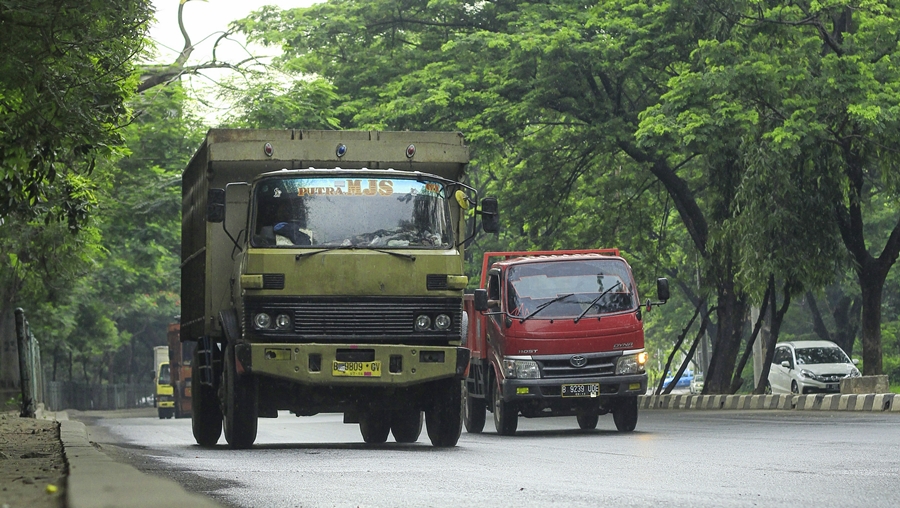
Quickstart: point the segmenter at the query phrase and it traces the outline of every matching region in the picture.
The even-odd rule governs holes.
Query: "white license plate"
[[[597,397],[599,394],[599,383],[586,383],[584,384],[568,384],[562,385],[562,397]]]

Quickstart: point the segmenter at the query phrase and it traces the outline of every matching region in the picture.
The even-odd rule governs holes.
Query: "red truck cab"
[[[464,302],[470,320],[468,341],[472,354],[465,392],[465,423],[468,433],[483,431],[487,409],[492,412],[497,433],[510,436],[516,432],[518,417],[575,416],[581,429],[594,429],[601,414],[612,413],[618,431],[633,431],[637,421],[637,396],[646,393],[647,381],[642,312],[669,299],[667,279],[657,279],[658,301],[641,304],[631,268],[615,248],[587,250],[515,252],[489,252],[484,255],[480,288]],[[488,267],[491,259],[501,258]]]

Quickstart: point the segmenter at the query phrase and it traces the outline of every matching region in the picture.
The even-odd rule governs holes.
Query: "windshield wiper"
[[[397,252],[387,250],[383,250],[369,247],[363,247],[351,245],[342,245],[340,246],[336,246],[323,248],[309,252],[299,253],[295,255],[295,260],[298,260],[306,256],[310,256],[321,253],[336,250],[353,250],[357,249],[364,250],[371,250],[403,258],[411,261],[415,261],[416,257],[413,255]]]
[[[562,295],[555,298],[538,306],[533,312],[526,316],[520,319],[520,323],[524,323],[524,322],[532,317],[545,308],[554,303],[560,301],[573,295],[575,293],[571,293]]]
[[[621,285],[620,281],[603,292],[597,297],[592,300],[589,305],[579,316],[574,319],[574,323],[576,323],[587,314],[587,312],[597,304],[601,298],[607,294],[612,290],[617,288]]]

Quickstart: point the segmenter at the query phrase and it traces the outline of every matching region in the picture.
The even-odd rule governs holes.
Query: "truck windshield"
[[[305,247],[333,247],[447,249],[453,246],[449,206],[445,196],[444,185],[439,182],[397,178],[363,179],[348,177],[285,178],[273,177],[258,181],[254,191],[252,225],[252,245],[259,247],[290,248]]]
[[[510,268],[507,275],[508,293],[508,312],[515,316],[526,317],[547,302],[553,302],[543,308],[533,319],[583,318],[603,314],[630,311],[636,308],[637,302],[630,270],[623,261],[610,259],[553,261],[517,265]],[[558,298],[570,294],[567,298]]]

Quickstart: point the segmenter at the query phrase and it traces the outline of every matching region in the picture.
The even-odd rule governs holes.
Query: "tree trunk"
[[[861,338],[863,353],[863,375],[878,375],[883,374],[881,330],[881,308],[883,288],[886,274],[879,270],[878,263],[873,262],[862,267],[859,271],[859,277],[862,300]]]
[[[856,337],[859,331],[861,314],[861,298],[841,294],[837,302],[830,311],[832,315],[835,323],[835,332],[832,339],[846,352],[848,356],[852,356]]]
[[[735,293],[733,279],[728,284],[719,284],[716,312],[718,324],[717,333],[705,382],[704,393],[713,394],[726,394],[730,393],[732,377],[740,348],[745,320],[746,309],[746,299]]]
[[[816,299],[812,291],[807,291],[805,297],[813,318],[813,331],[823,340],[834,341],[825,324],[820,311],[818,307]]]

